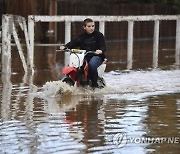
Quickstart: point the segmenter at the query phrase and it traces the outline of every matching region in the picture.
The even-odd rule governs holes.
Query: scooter
[[[91,56],[95,55],[95,53],[91,51],[82,50],[78,49],[66,49],[65,52],[70,52],[69,63],[70,64],[66,67],[62,69],[62,74],[66,76],[62,79],[62,82],[64,82],[71,86],[82,86],[82,87],[86,86],[91,85],[91,82],[88,76],[88,63],[85,59],[86,56],[91,55]],[[97,80],[98,85],[100,88],[104,88],[106,86],[105,81],[103,77],[104,72],[106,67],[106,60],[107,62],[106,58],[103,63],[98,67],[98,82]]]

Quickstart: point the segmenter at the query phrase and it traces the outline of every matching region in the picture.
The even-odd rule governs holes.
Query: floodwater
[[[47,47],[36,47],[35,60],[35,73],[32,77],[31,73],[25,75],[22,69],[22,65],[19,61],[17,55],[13,55],[15,60],[12,63],[12,75],[8,76],[2,75],[0,85],[1,96],[0,109],[0,153],[5,154],[18,153],[27,154],[72,153],[115,153],[119,154],[134,153],[138,154],[155,153],[169,153],[178,154],[180,150],[180,71],[179,66],[174,65],[175,61],[174,40],[165,40],[161,41],[159,55],[159,67],[152,70],[152,41],[147,41],[134,42],[134,55],[133,68],[130,72],[126,70],[126,42],[109,42],[107,56],[108,60],[107,67],[104,77],[107,87],[101,90],[97,90],[93,91],[89,89],[76,88],[70,87],[57,80],[63,76],[59,73],[63,66],[63,58],[62,53],[57,53],[55,61],[53,60],[54,56],[53,52],[44,52]],[[65,93],[61,96],[58,92],[61,87]],[[13,54],[15,54],[15,49],[13,49]]]

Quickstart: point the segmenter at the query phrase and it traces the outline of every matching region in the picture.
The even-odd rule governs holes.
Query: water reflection
[[[30,146],[32,142],[33,144],[34,137],[32,133],[31,135],[31,131],[27,128],[26,123],[16,120],[13,120],[9,121],[4,121],[0,126],[1,134],[0,143],[0,153],[17,153],[21,152],[28,153],[30,152],[30,149],[29,144]]]
[[[115,137],[121,133],[126,133],[127,138],[156,137],[168,137],[179,136],[179,100],[180,98],[178,94],[165,95],[153,97],[153,96],[139,99],[134,97],[128,96],[132,98],[120,97],[121,94],[117,94],[118,98],[113,96],[115,95],[99,93],[98,95],[59,95],[56,97],[40,97],[43,92],[39,92],[41,88],[34,85],[33,82],[28,82],[28,74],[21,83],[12,87],[12,83],[7,76],[4,78],[1,109],[0,136],[0,153],[54,153],[62,153],[66,152],[73,153],[128,153],[134,151],[137,153],[146,153],[155,151],[162,152],[166,149],[170,151],[178,152],[179,146],[176,144],[167,145],[166,143],[162,144],[143,143],[139,144],[133,142],[129,142],[120,148],[118,142],[115,142]],[[31,77],[29,81],[33,81]]]
[[[110,150],[116,153],[121,152],[126,153],[130,153],[133,149],[138,153],[144,153],[146,144],[144,145],[137,145],[133,143],[128,142],[128,139],[138,137],[138,138],[143,137],[144,133],[145,135],[147,130],[146,128],[146,124],[144,122],[147,115],[147,112],[148,108],[145,103],[141,102],[132,101],[120,100],[115,100],[109,99],[111,100],[106,100],[106,103],[104,107],[106,112],[106,119],[105,131],[106,137],[106,143],[107,145],[111,145],[109,150]],[[127,140],[123,147],[119,148],[119,145],[122,144],[122,143],[118,137],[116,138],[117,135],[125,132],[126,136],[126,140]],[[115,145],[115,140],[117,140],[117,142]]]
[[[51,46],[45,48],[45,52],[47,56],[47,61],[51,74],[50,72],[52,80],[58,80],[60,77],[60,72],[57,65],[56,60],[56,54],[57,56],[56,51],[57,47]]]
[[[34,102],[35,94],[37,91],[38,90],[36,86],[32,84],[29,86],[29,89],[25,104],[26,104],[25,107],[25,118],[27,115],[27,119],[31,121],[33,121],[33,115],[34,111],[33,113],[34,107]]]
[[[2,74],[2,85],[3,83],[2,90],[2,96],[1,111],[1,115],[2,119],[8,120],[10,115],[11,110],[10,112],[11,97],[12,89],[12,84],[10,80],[10,74]]]
[[[166,95],[157,97],[155,96],[150,98],[147,101],[149,107],[148,114],[149,115],[146,120],[149,131],[147,134],[148,137],[150,135],[154,137],[178,138],[179,141],[180,137],[180,128],[179,121],[180,121],[178,105],[179,105],[179,102],[177,101],[180,97],[180,95],[178,94],[173,94],[171,95]],[[173,150],[174,152],[173,153],[178,153],[179,149],[180,149],[179,144],[180,143],[178,140],[178,143],[171,144],[165,143],[158,146],[160,147],[156,146],[159,144],[153,144],[148,146],[149,149],[155,149],[157,153],[171,153]]]

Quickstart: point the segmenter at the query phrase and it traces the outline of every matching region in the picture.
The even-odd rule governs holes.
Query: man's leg
[[[97,69],[102,63],[102,59],[98,56],[94,56],[90,59],[89,64],[89,77],[92,83],[92,87],[98,87],[97,81],[98,77],[98,73]]]

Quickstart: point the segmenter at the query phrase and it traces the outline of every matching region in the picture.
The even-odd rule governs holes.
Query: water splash
[[[113,95],[108,95],[106,96],[110,98],[115,97],[121,99],[139,100],[140,99],[145,98],[149,96],[156,95],[160,95],[170,93],[180,93],[180,70],[153,70],[151,71],[133,71],[126,73],[118,73],[113,71],[108,73],[105,75],[105,79],[107,82],[107,86],[111,86],[112,87],[118,91],[118,93]]]
[[[124,98],[127,99],[137,99],[146,97],[150,95],[156,95],[168,93],[179,93],[180,91],[180,70],[166,70],[168,71],[160,70],[154,70],[150,71],[142,71],[118,72],[112,71],[105,74],[104,77],[105,80],[107,85],[105,88],[101,89],[97,89],[93,90],[89,87],[84,88],[82,87],[76,87],[70,86],[65,83],[61,81],[55,81],[47,82],[42,88],[43,92],[42,92],[44,96],[49,97],[49,96],[54,97],[57,95],[61,94],[66,95],[91,95],[100,96],[104,95],[107,97],[118,97],[122,99]]]
[[[67,84],[61,81],[49,81],[51,82],[46,82],[46,83],[42,88],[42,93],[45,98],[45,96],[47,97],[52,96],[50,97],[54,97],[59,94],[65,94],[63,95],[68,94],[72,94],[75,89],[75,87],[71,86],[70,86]]]

